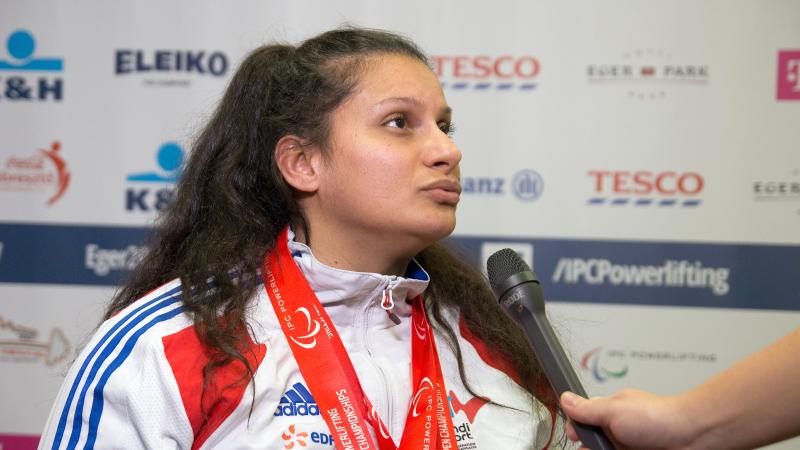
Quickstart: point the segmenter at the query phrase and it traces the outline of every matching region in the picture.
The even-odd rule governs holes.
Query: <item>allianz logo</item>
[[[85,248],[85,268],[93,271],[98,276],[106,276],[112,271],[129,270],[133,270],[142,259],[147,251],[147,247],[131,245],[121,249],[113,248],[103,248],[95,243],[88,243]]]
[[[461,182],[463,194],[468,195],[501,196],[511,193],[519,200],[526,202],[530,202],[538,199],[542,194],[544,187],[543,177],[536,171],[529,169],[523,169],[518,171],[509,177],[469,176],[462,177]]]
[[[320,415],[318,405],[309,391],[302,383],[298,382],[288,389],[281,398],[273,416],[316,416]]]

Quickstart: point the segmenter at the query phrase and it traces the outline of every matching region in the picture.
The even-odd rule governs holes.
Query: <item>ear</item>
[[[297,136],[289,135],[281,138],[276,145],[275,153],[276,163],[283,177],[290,186],[299,191],[307,193],[316,192],[319,186],[320,164],[321,153],[317,146],[309,144]]]

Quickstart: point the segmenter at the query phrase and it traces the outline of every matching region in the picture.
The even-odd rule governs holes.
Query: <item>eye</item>
[[[451,137],[454,135],[456,128],[454,123],[452,122],[440,122],[439,125],[439,129],[449,137]]]
[[[406,128],[407,124],[407,119],[403,116],[398,116],[390,119],[386,122],[383,124],[394,128],[402,129]]]

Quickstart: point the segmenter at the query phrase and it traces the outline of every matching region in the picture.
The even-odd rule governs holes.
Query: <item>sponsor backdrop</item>
[[[426,49],[455,114],[456,140],[463,152],[462,177],[464,190],[453,247],[480,266],[493,251],[510,245],[536,269],[550,303],[549,311],[589,392],[599,396],[630,385],[666,394],[687,389],[800,324],[800,98],[800,3],[727,1],[631,2],[554,1],[473,3],[408,1],[403,3],[275,1],[30,2],[6,0],[0,15],[0,385],[0,449],[33,448],[67,366],[97,323],[114,286],[140,258],[148,229],[170,200],[188,148],[244,55],[259,44],[278,39],[292,42],[343,23],[390,29],[409,35]],[[313,402],[300,385],[284,411]],[[798,440],[775,448],[798,448]]]

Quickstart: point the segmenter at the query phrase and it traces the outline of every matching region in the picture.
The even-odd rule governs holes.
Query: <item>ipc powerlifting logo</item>
[[[130,212],[143,211],[141,212],[163,211],[167,208],[173,197],[173,189],[180,176],[184,155],[183,149],[176,142],[165,142],[158,150],[157,155],[158,171],[142,172],[129,174],[127,178],[128,186],[125,197],[125,209]]]
[[[61,144],[57,141],[53,141],[48,149],[40,149],[30,154],[15,154],[7,157],[0,171],[0,190],[18,192],[44,192],[47,196],[45,203],[49,207],[61,199],[69,185],[71,178],[71,174],[61,153]]]
[[[290,339],[299,346],[305,349],[310,349],[315,347],[317,342],[316,340],[316,336],[319,332],[321,327],[319,321],[312,319],[309,310],[304,307],[298,307],[294,314],[304,317],[307,325],[305,328],[304,334],[300,336],[290,336]]]
[[[443,88],[452,90],[503,91],[515,90],[520,91],[533,91],[537,86],[541,65],[537,57],[524,55],[474,56],[452,56],[440,55],[432,56],[431,60],[435,72],[440,79]]]
[[[64,69],[64,62],[62,58],[56,57],[40,57],[35,55],[36,47],[36,41],[33,34],[27,30],[16,30],[9,34],[6,43],[7,57],[0,57],[0,85],[2,89],[0,100],[20,102],[47,101],[62,101],[64,92],[64,81],[59,75]]]
[[[623,378],[639,369],[650,365],[649,371],[655,370],[653,364],[658,364],[660,371],[664,369],[663,364],[679,364],[685,366],[712,364],[716,363],[718,359],[716,353],[703,353],[692,351],[661,350],[621,349],[605,349],[600,346],[585,353],[581,359],[580,369],[591,375],[596,382],[603,383]]]

